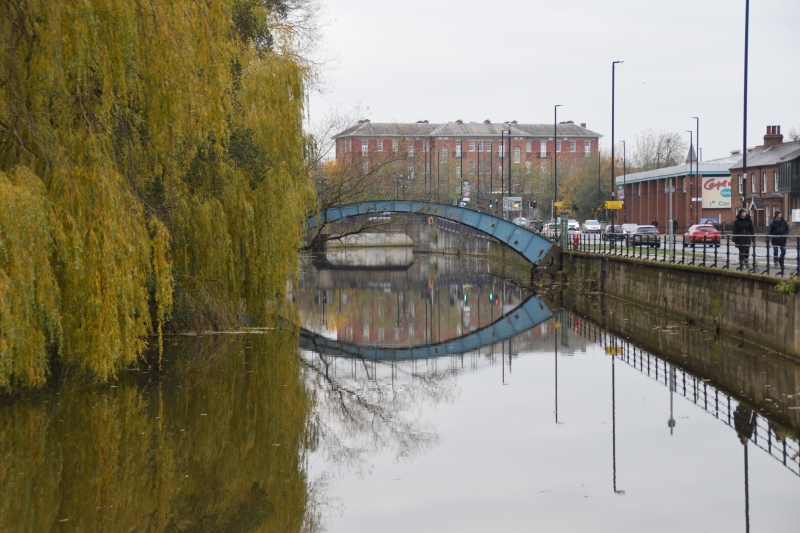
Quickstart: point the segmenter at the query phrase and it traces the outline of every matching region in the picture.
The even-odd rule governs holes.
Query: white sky
[[[329,24],[324,29],[324,51],[339,56],[327,76],[325,92],[310,95],[310,122],[321,120],[333,107],[351,108],[358,103],[370,109],[367,117],[374,122],[452,121],[515,120],[526,123],[552,123],[554,104],[560,104],[558,120],[574,120],[603,135],[606,146],[611,140],[611,61],[626,61],[616,69],[616,141],[625,140],[632,149],[637,134],[646,128],[678,132],[696,128],[692,116],[700,116],[700,146],[705,160],[723,156],[742,145],[744,33],[745,0],[571,0],[567,2],[532,0],[477,1],[469,0],[407,0],[392,2],[379,0],[332,0],[324,4]],[[785,138],[791,127],[800,128],[800,0],[752,0],[750,8],[750,48],[748,145],[761,144],[767,125],[781,125]]]

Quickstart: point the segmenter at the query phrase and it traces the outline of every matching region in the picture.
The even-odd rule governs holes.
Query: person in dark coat
[[[657,229],[658,227],[658,222],[657,220],[653,220],[652,225],[656,227]]]
[[[673,227],[673,234],[677,234],[679,225],[677,219],[673,219],[672,221]]]
[[[750,248],[753,243],[754,227],[749,213],[745,209],[741,209],[733,224],[734,243],[739,247],[739,256],[740,264],[747,266],[749,265],[749,254]]]
[[[784,259],[786,252],[786,248],[787,236],[790,232],[790,228],[781,211],[776,211],[775,216],[769,228],[769,234],[771,237],[771,243],[773,247],[774,266],[784,267]]]

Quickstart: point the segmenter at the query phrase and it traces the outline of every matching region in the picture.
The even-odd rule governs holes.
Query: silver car
[[[593,220],[592,219],[584,221],[582,231],[585,233],[601,233],[601,226],[598,220]]]

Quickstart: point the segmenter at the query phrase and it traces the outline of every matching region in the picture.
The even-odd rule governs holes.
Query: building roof
[[[499,137],[503,131],[508,131],[510,126],[512,136],[523,137],[546,137],[552,139],[554,128],[552,124],[478,123],[467,123],[449,122],[440,124],[424,123],[381,123],[363,122],[348,128],[333,137],[337,139],[348,137],[375,137],[379,136],[402,137],[421,137],[425,136],[442,137]],[[578,125],[571,123],[557,124],[557,136],[564,139],[601,138],[600,134]]]
[[[800,141],[773,145],[767,148],[763,146],[758,146],[747,152],[747,164],[748,168],[754,167],[776,165],[800,157]],[[742,157],[740,156],[735,164],[731,166],[730,170],[742,169]]]
[[[648,171],[616,176],[617,184],[648,181],[653,180],[672,177],[685,176],[694,173],[698,173],[702,176],[730,175],[730,158],[727,157],[709,161],[699,162],[699,168],[695,163],[672,166]]]

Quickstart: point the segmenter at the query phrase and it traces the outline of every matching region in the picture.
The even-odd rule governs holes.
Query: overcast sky
[[[338,57],[327,74],[325,92],[310,95],[310,121],[320,120],[332,107],[350,108],[359,103],[369,109],[368,117],[374,122],[473,121],[551,123],[554,104],[563,104],[557,119],[588,123],[587,127],[604,135],[603,142],[608,145],[611,139],[611,62],[618,59],[626,62],[616,68],[616,138],[633,146],[638,133],[648,128],[678,132],[696,128],[692,116],[700,116],[700,143],[704,159],[724,156],[742,145],[745,0],[577,0],[563,1],[517,0],[489,1],[419,0],[331,0],[324,3],[327,21],[324,31],[324,50]],[[761,144],[767,125],[781,125],[785,137],[791,127],[800,128],[800,0],[752,0],[750,8],[750,48],[748,145]]]

